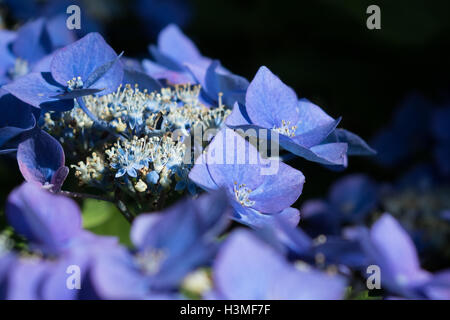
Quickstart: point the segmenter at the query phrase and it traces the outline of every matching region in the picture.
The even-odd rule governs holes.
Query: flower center
[[[108,150],[105,151],[110,160],[112,168],[119,170],[116,177],[120,177],[126,173],[132,177],[136,177],[137,173],[136,171],[148,166],[150,159],[151,152],[153,148],[153,140],[145,138],[139,138],[134,136],[131,141],[126,140],[124,141],[118,141],[115,146]]]
[[[289,121],[282,120],[282,124],[281,127],[276,127],[275,125],[272,129],[277,132],[281,134],[286,136],[291,137],[295,136],[295,133],[297,129],[297,126],[291,126],[291,122]]]
[[[189,85],[191,84],[186,84],[182,85],[177,85],[176,88],[177,97],[183,102],[191,106],[196,106],[198,103],[198,98],[200,93],[200,89],[201,89],[200,85],[194,86]]]
[[[247,188],[245,184],[242,184],[238,185],[236,181],[234,184],[234,191],[236,199],[242,206],[249,207],[253,206],[256,202],[251,200],[250,201],[249,196],[252,191],[251,189]]]
[[[67,80],[68,90],[68,91],[72,91],[78,89],[82,89],[84,84],[81,78],[81,77],[75,77],[68,81]]]

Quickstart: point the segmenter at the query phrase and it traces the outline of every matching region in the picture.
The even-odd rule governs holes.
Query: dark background
[[[447,98],[450,66],[450,0],[389,0],[379,1],[357,0],[311,0],[307,1],[263,0],[242,1],[234,0],[196,0],[186,1],[188,12],[182,3],[181,14],[188,13],[189,20],[184,19],[183,30],[197,45],[204,55],[221,60],[222,64],[232,71],[251,80],[261,65],[266,65],[286,83],[294,88],[300,97],[306,97],[322,107],[333,117],[343,116],[341,126],[358,134],[369,141],[377,131],[388,123],[394,110],[406,95],[413,92],[421,93],[435,103],[441,103]],[[136,10],[134,1],[85,1],[86,7],[81,5],[82,10],[91,10],[104,27],[102,33],[117,52],[124,50],[127,56],[148,57],[147,45],[155,42],[158,29],[162,26],[152,23],[154,15],[169,14],[169,11],[155,12]],[[377,166],[368,158],[351,158],[347,171],[339,173],[332,172],[318,165],[300,160],[290,164],[303,171],[307,180],[300,202],[312,197],[325,195],[331,182],[344,174],[352,172],[366,172],[379,181],[390,179],[399,172],[394,169],[387,170]],[[13,187],[21,181],[15,162],[1,158],[0,162],[1,186],[1,197],[5,197]],[[366,26],[366,9],[373,3],[381,7],[381,30],[368,30]],[[405,162],[404,169],[411,164]]]

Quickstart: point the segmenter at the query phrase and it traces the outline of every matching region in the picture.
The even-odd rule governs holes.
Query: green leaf
[[[83,222],[83,226],[86,230],[100,225],[106,222],[110,218],[116,208],[111,204],[107,202],[96,200],[90,199],[86,199],[83,203],[82,214]]]

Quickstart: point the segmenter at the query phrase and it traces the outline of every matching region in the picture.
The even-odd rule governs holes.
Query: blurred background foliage
[[[448,98],[450,62],[450,0],[377,0],[350,0],[278,1],[262,0],[191,0],[136,0],[132,1],[90,0],[79,2],[83,12],[93,18],[94,24],[116,51],[124,50],[126,55],[140,58],[149,57],[147,45],[155,42],[159,30],[170,22],[179,23],[184,31],[198,46],[204,55],[219,59],[228,69],[251,80],[261,65],[266,65],[286,83],[294,88],[299,96],[308,98],[322,107],[333,117],[343,116],[342,126],[368,140],[390,121],[394,110],[409,93],[421,93],[437,105]],[[376,166],[369,158],[351,158],[346,172],[331,172],[318,165],[298,160],[291,164],[303,171],[308,180],[298,203],[310,198],[324,196],[333,180],[347,173],[364,171],[380,181],[393,179],[398,173],[396,169],[389,170]],[[89,201],[83,205],[86,228],[105,234],[121,233],[121,241],[128,243],[127,231],[119,228],[128,225],[120,221],[122,217],[107,205]],[[23,181],[13,158],[0,157],[0,207],[3,208],[5,198],[15,185]],[[366,9],[371,3],[381,7],[382,30],[367,30],[366,25]],[[23,15],[14,15],[4,6],[5,24],[13,28],[29,18],[25,7],[19,10]],[[29,1],[11,1],[16,5]],[[93,215],[94,211],[102,212],[101,216]],[[407,168],[411,163],[404,163],[402,167]]]

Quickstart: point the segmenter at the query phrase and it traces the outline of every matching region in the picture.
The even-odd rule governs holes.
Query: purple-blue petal
[[[199,51],[193,42],[185,35],[182,32],[176,25],[170,24],[161,31],[158,36],[158,50],[163,54],[174,61],[181,63],[189,62],[192,63],[197,63],[203,59]]]
[[[368,156],[375,155],[377,152],[365,142],[362,138],[355,134],[347,130],[343,129],[337,129],[327,137],[327,142],[343,142],[348,144],[348,149],[347,154],[349,155]]]
[[[46,25],[45,18],[40,18],[26,24],[18,30],[17,35],[12,45],[12,49],[15,56],[32,64],[38,61],[47,55],[52,52],[52,44]]]
[[[8,285],[7,300],[37,300],[41,298],[40,293],[40,286],[48,272],[48,262],[35,259],[17,259],[13,267],[12,266],[8,275]]]
[[[100,34],[96,33],[90,33],[78,41],[58,50],[55,54],[51,66],[51,71],[53,78],[63,86],[67,86],[67,82],[72,79],[77,77],[81,77],[82,81],[87,81],[98,68],[108,63],[117,59],[117,55],[113,49],[108,45]],[[119,60],[99,79],[89,87],[95,89],[103,89],[99,94],[104,95],[115,91],[122,81],[123,75],[123,68]]]
[[[130,84],[133,89],[136,83],[142,92],[145,88],[148,92],[159,91],[162,86],[159,81],[144,73],[139,71],[130,69],[128,68],[124,68],[124,76],[122,81],[122,85]]]
[[[72,31],[68,29],[66,24],[67,22],[67,15],[63,14],[59,14],[47,20],[47,28],[51,41],[53,49],[62,47],[74,42],[77,40],[76,34]]]
[[[277,299],[342,299],[345,289],[346,281],[339,276],[333,277],[314,270],[304,271],[297,270],[284,259],[280,254],[246,230],[236,230],[227,240],[223,246],[213,266],[213,276],[218,294],[226,299],[246,300]]]
[[[278,220],[282,220],[291,227],[296,227],[300,219],[300,214],[299,210],[294,208],[290,207],[284,209],[280,212],[274,212],[266,214],[258,211],[250,207],[246,207],[235,201],[231,203],[234,210],[232,215],[232,219],[243,224],[255,229],[259,229],[272,228],[276,226]]]
[[[76,203],[71,199],[58,195],[54,195],[37,185],[29,183],[24,183],[10,194],[8,198],[5,212],[10,224],[17,232],[26,237],[32,246],[47,253],[55,253],[67,246],[74,237],[78,236],[81,230],[81,213]]]
[[[32,113],[38,110],[33,110],[34,108],[18,99],[4,90],[0,88],[0,112],[2,116],[0,120],[0,148],[8,141],[26,131],[30,130],[35,127],[36,122],[34,114]]]
[[[282,121],[290,121],[292,127],[298,123],[300,112],[298,105],[297,95],[291,88],[287,86],[266,67],[262,66],[258,71],[254,78],[250,83],[247,90],[246,99],[246,110],[252,123],[271,130],[274,126],[279,127],[282,125]]]
[[[152,77],[158,80],[163,79],[167,80],[170,84],[179,84],[190,83],[194,82],[193,77],[188,73],[184,71],[175,71],[162,66],[151,61],[147,59],[144,59],[142,64],[146,72]]]
[[[277,173],[272,175],[267,175],[262,183],[251,192],[250,199],[257,202],[251,207],[264,213],[271,213],[278,212],[292,205],[299,197],[301,195],[305,179],[304,175],[299,171],[279,161],[279,168]]]
[[[49,73],[44,72],[42,73],[31,73],[25,76],[19,78],[13,82],[2,87],[19,99],[31,105],[39,108],[44,107],[47,109],[58,111],[66,111],[74,107],[73,99],[60,100],[55,97],[64,93],[63,88],[52,80]]]
[[[413,242],[407,233],[395,219],[390,214],[385,214],[371,227],[369,238],[362,241],[362,245],[371,260],[380,267],[381,273],[381,279],[384,286],[395,292],[407,296],[413,294],[411,290],[427,281],[430,276],[425,270],[421,269],[417,252]]]

